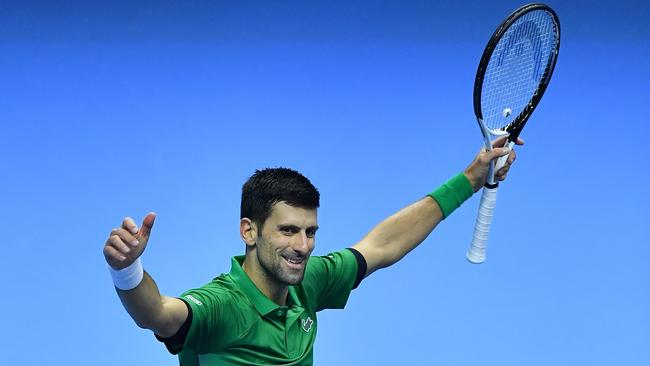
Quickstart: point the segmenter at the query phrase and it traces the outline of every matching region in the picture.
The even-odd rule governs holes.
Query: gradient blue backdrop
[[[485,43],[503,17],[522,3],[515,1],[276,1],[272,2],[176,1],[103,2],[77,1],[0,1],[0,6],[0,218],[3,250],[0,258],[3,365],[172,365],[178,363],[150,333],[135,327],[115,295],[101,251],[109,232],[128,214],[139,222],[149,210],[159,214],[143,262],[165,294],[176,295],[229,269],[229,257],[244,250],[238,232],[240,186],[257,167],[290,166],[309,176],[322,192],[316,255],[352,245],[384,217],[419,198],[465,167],[482,144],[473,114],[471,94],[476,67]],[[650,365],[650,241],[647,234],[650,179],[648,149],[650,4],[646,1],[552,1],[562,21],[562,47],[552,84],[522,136],[528,141],[518,152],[518,162],[501,190],[486,263],[475,267],[464,260],[480,197],[474,196],[399,264],[370,276],[352,295],[345,311],[322,311],[315,353],[316,365]]]

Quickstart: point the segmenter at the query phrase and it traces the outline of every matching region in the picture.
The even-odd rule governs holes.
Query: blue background
[[[467,166],[483,143],[472,110],[472,89],[477,63],[487,39],[505,15],[523,3],[512,1],[381,1],[274,2],[174,1],[104,2],[74,1],[0,1],[0,218],[3,240],[0,259],[3,365],[172,365],[178,363],[148,331],[137,328],[120,305],[107,272],[101,248],[110,231],[128,214],[139,222],[149,210],[159,213],[143,262],[165,294],[176,295],[229,270],[229,258],[245,248],[238,235],[240,185],[257,167],[290,166],[306,174],[322,192],[316,255],[352,245],[380,220],[424,195]],[[648,151],[650,2],[645,1],[553,1],[562,23],[562,47],[552,83],[522,135],[527,140],[509,177],[501,187],[487,263],[473,267],[465,259],[480,195],[475,195],[403,261],[366,279],[351,297],[345,311],[322,311],[315,353],[316,365],[396,365],[400,364],[487,365],[650,365],[650,252],[647,231],[650,180]]]

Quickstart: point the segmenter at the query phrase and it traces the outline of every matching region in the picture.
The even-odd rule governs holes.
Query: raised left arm
[[[441,209],[437,202],[430,196],[426,196],[418,201],[400,210],[383,221],[375,227],[359,242],[352,247],[359,251],[365,259],[367,264],[366,277],[378,269],[387,267],[397,262],[418,245],[426,238],[443,218]]]
[[[387,267],[397,262],[422,242],[444,218],[442,209],[436,200],[429,195],[391,215],[374,228],[359,242],[352,247],[363,255],[367,264],[366,277],[378,269]],[[514,151],[501,147],[479,153],[467,169],[463,172],[474,192],[478,191],[485,183],[490,161],[509,153],[507,164],[496,174],[496,179],[500,181],[505,179],[510,166],[516,158]],[[494,141],[494,146],[502,146],[506,138],[501,138]],[[519,140],[516,144],[520,145],[524,142]]]

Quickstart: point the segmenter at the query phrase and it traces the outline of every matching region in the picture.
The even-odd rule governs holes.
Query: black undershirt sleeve
[[[354,255],[357,261],[358,267],[357,275],[352,289],[356,289],[361,282],[365,276],[367,269],[367,263],[365,259],[361,253],[355,249],[353,248],[348,248]]]
[[[185,321],[174,335],[168,338],[161,337],[156,334],[154,334],[157,340],[164,343],[168,351],[172,354],[177,354],[181,351],[187,337],[191,324],[192,324],[193,314],[192,310],[189,304],[183,299],[179,298],[181,300],[185,303],[188,311],[188,315]]]

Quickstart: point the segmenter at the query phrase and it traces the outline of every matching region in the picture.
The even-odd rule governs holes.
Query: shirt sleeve
[[[356,281],[358,273],[358,264],[354,254],[348,248],[340,251],[331,253],[325,256],[315,256],[310,258],[308,262],[307,267],[302,285],[310,304],[315,311],[327,309],[341,309],[345,307],[350,293]]]
[[[200,288],[187,291],[182,294],[179,298],[184,301],[189,308],[189,313],[191,317],[188,329],[184,330],[184,337],[180,337],[179,334],[167,339],[156,337],[160,340],[164,342],[170,353],[177,354],[182,351],[183,354],[199,352],[216,346],[215,342],[218,342],[221,328],[223,330],[223,323],[224,305],[227,295],[218,290],[211,289],[211,283]]]

